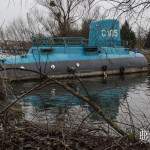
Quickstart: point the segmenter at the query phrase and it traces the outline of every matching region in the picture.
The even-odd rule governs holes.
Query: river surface
[[[148,124],[150,117],[150,74],[135,74],[133,75],[127,75],[123,77],[119,76],[108,76],[107,80],[100,77],[85,79],[82,81],[84,85],[88,91],[91,98],[99,105],[100,105],[103,110],[107,116],[115,120],[127,122],[127,120],[132,119],[129,117],[129,113],[132,114],[133,120],[138,124]],[[20,102],[23,113],[24,113],[25,119],[29,120],[33,120],[38,118],[40,120],[45,112],[48,113],[49,120],[53,121],[53,119],[60,111],[64,111],[66,108],[72,110],[76,114],[85,116],[87,113],[94,111],[87,104],[75,97],[60,86],[53,84],[48,85],[48,86],[31,93],[23,98],[21,102]],[[13,85],[14,92],[18,95],[26,91],[38,83],[36,82],[18,82]],[[81,94],[86,95],[86,93],[84,89],[80,83],[76,81],[72,81],[74,82],[69,82],[69,85],[73,87],[77,91]],[[93,121],[98,119],[98,115],[93,115],[92,117]]]

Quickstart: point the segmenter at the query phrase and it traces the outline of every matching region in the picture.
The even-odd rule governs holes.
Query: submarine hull
[[[3,78],[8,79],[12,81],[15,80],[20,80],[39,79],[47,76],[51,78],[71,78],[75,76],[76,75],[80,77],[102,76],[106,76],[110,74],[123,74],[130,73],[143,72],[148,71],[148,64],[146,59],[143,55],[143,57],[119,58],[108,59],[98,60],[86,60],[68,61],[64,61],[46,62],[48,63],[43,62],[23,64],[6,64],[3,66],[4,70],[0,72],[1,78]]]

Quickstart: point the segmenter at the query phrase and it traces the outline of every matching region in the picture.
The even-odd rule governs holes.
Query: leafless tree
[[[149,0],[124,0],[126,1],[122,0],[111,0],[107,2],[111,2],[112,3],[114,8],[115,8],[115,14],[118,14],[119,16],[123,14],[124,14],[128,17],[126,18],[131,18],[131,17],[135,19],[135,18],[138,19],[136,18],[142,19],[145,15],[146,17],[146,13],[144,12],[148,12],[150,11],[149,7],[150,9],[150,4]]]
[[[89,13],[95,0],[50,0],[37,0],[38,3],[48,9],[49,13],[49,22],[53,22],[58,31],[58,35],[59,35],[63,36],[68,35],[71,30],[75,25],[75,23],[81,19],[84,15],[86,12],[86,14]]]

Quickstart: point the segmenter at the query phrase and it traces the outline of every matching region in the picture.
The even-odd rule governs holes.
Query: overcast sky
[[[16,18],[20,17],[24,17],[25,19],[27,12],[31,11],[31,9],[33,9],[38,6],[37,5],[35,0],[0,0],[0,24],[4,22],[6,23],[4,24],[9,24],[11,22]],[[105,2],[103,7],[105,6],[106,8],[106,4]],[[101,5],[103,4],[102,2]],[[108,4],[107,6],[109,6]]]
[[[8,23],[14,21],[12,20],[18,17],[25,17],[27,12],[34,7],[35,3],[34,0],[0,0],[0,24],[4,22],[8,24]]]
[[[35,0],[0,0],[0,27],[4,22],[4,25],[6,25],[10,23],[15,19],[19,17],[24,17],[25,19],[27,12],[31,12],[31,9],[35,8],[37,6]],[[123,23],[125,18],[126,17],[121,17],[120,21]],[[146,11],[149,13],[147,13],[146,12],[145,17],[146,15],[147,14],[149,16],[150,15],[150,11]],[[146,22],[144,21],[145,22],[146,26],[147,26]],[[106,3],[105,6],[106,8]],[[138,22],[140,22],[139,20]]]
[[[32,11],[30,10],[34,8],[38,6],[37,5],[35,1],[36,0],[0,0],[0,23],[1,25],[4,21],[6,25],[7,24],[11,23],[14,19],[20,17],[24,17],[25,19],[27,12]],[[103,7],[109,6],[108,4],[107,6],[105,2]],[[103,3],[101,2],[100,4],[102,5]]]

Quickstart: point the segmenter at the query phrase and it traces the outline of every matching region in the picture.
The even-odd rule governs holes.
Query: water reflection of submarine
[[[56,94],[56,89],[52,88],[54,89],[51,89],[51,94],[49,95],[44,94],[42,93],[39,95],[34,96],[32,95],[27,96],[24,100],[27,103],[29,103],[35,107],[41,109],[45,108],[58,107],[65,107],[66,105],[71,107],[76,106],[83,104],[82,107],[86,107],[91,113],[93,111],[92,108],[87,105],[81,101],[77,98],[73,96],[69,93],[67,95],[67,92],[63,93],[61,93],[61,95],[53,95],[54,94]],[[92,100],[93,100],[99,105],[103,108],[104,112],[110,116],[111,118],[115,118],[115,117],[117,114],[119,109],[120,99],[123,99],[124,95],[126,95],[128,90],[128,86],[123,88],[108,89],[104,90],[100,89],[90,93]],[[74,88],[80,89],[78,85],[77,88],[75,83],[74,85],[70,83],[72,85],[70,86],[75,86]],[[63,97],[62,95],[63,94]]]
[[[103,91],[96,91],[96,93],[91,96],[94,101],[99,105],[100,105],[100,106],[106,115],[107,115],[113,119],[115,119],[119,111],[120,100],[123,99],[124,99],[125,95],[127,95],[128,89],[128,87],[123,87],[125,88],[108,89]],[[91,117],[97,119],[99,118],[96,114]],[[94,110],[90,107],[88,107],[89,111],[91,112]]]
[[[73,89],[74,89],[75,92],[79,93],[80,92],[80,88],[79,85],[72,82],[73,83],[67,83],[67,85]]]
[[[52,95],[50,96],[55,96],[56,94],[56,89],[54,88],[52,89],[50,94]]]
[[[73,89],[74,89],[74,91],[79,93],[80,92],[80,88],[78,84],[71,82],[66,84]],[[50,94],[51,98],[55,96],[56,96],[56,89],[54,88],[52,88],[50,92]]]

